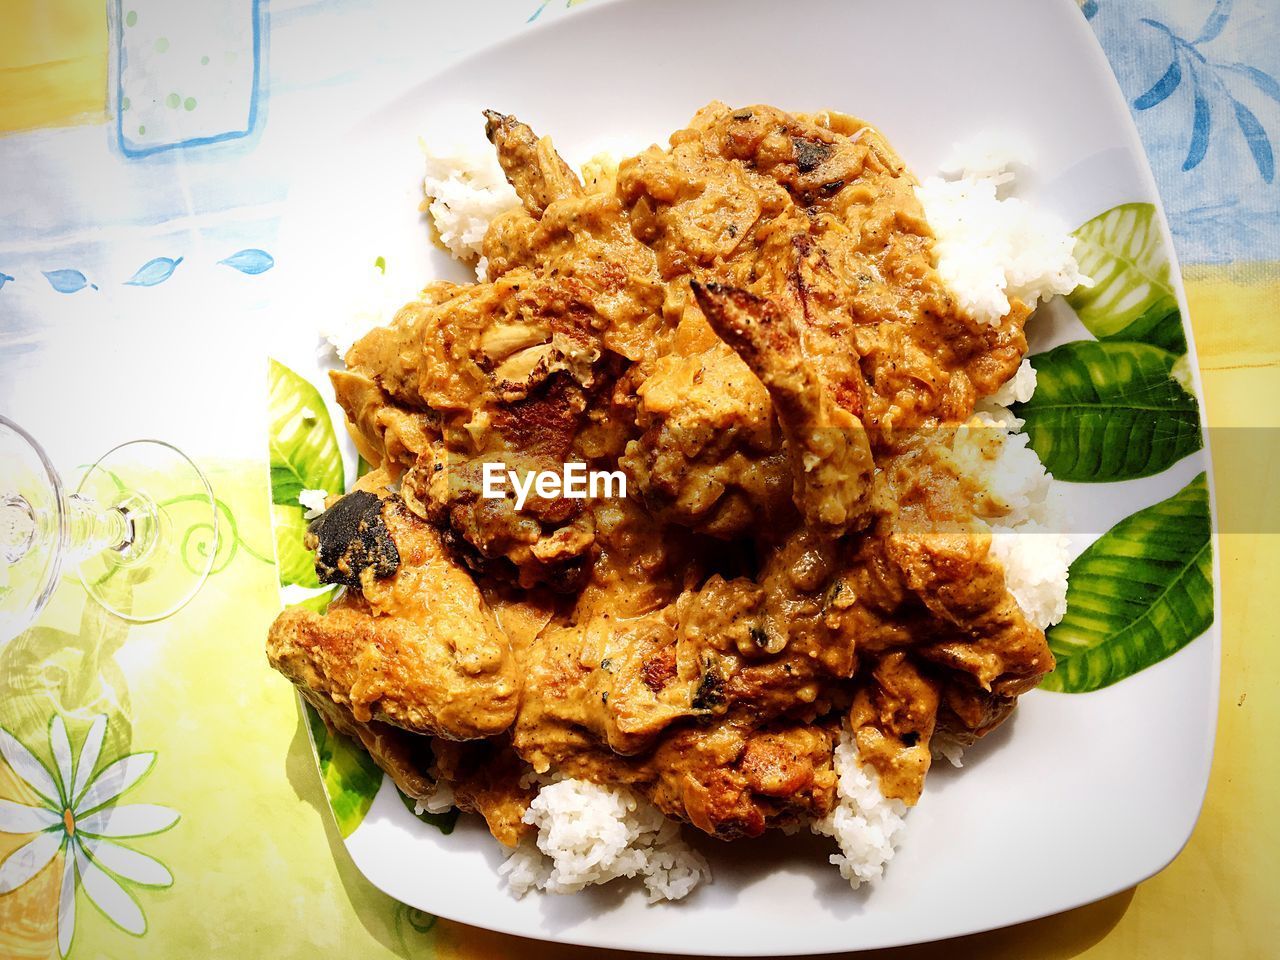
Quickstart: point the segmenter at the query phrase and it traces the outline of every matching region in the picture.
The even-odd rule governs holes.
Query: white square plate
[[[829,108],[861,116],[881,128],[919,175],[931,174],[955,142],[985,131],[1013,131],[1034,149],[1033,175],[1020,192],[1076,225],[1124,201],[1157,205],[1156,227],[1170,246],[1155,187],[1130,115],[1101,50],[1072,0],[909,0],[905,2],[597,1],[597,5],[537,27],[442,72],[361,121],[332,147],[291,201],[278,262],[295,280],[274,338],[276,355],[326,390],[314,332],[349,301],[376,256],[386,258],[389,281],[409,295],[431,277],[463,278],[462,268],[428,245],[422,216],[420,135],[461,113],[478,123],[484,106],[515,114],[554,140],[571,162],[582,162],[602,143],[661,143],[707,101],[763,102],[800,112]],[[387,779],[347,845],[361,872],[389,895],[427,912],[512,934],[601,947],[721,955],[814,953],[878,947],[956,936],[1032,919],[1099,899],[1151,876],[1174,858],[1190,834],[1206,788],[1214,731],[1220,637],[1216,628],[1136,676],[1091,694],[1028,694],[1007,726],[968,752],[964,770],[934,768],[919,806],[909,814],[907,838],[882,881],[855,894],[826,861],[829,846],[811,837],[700,845],[711,857],[716,879],[682,903],[647,906],[640,890],[618,884],[573,896],[509,896],[496,872],[503,855],[477,818],[463,817],[449,836],[413,818]],[[1208,464],[1203,450],[1152,478],[1107,485],[1065,485],[1095,532],[1181,489]],[[1090,335],[1060,303],[1035,321],[1032,351]],[[1170,278],[1185,318],[1185,303],[1175,263]]]

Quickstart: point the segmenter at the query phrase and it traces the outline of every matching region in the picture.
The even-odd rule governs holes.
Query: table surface
[[[187,609],[164,623],[132,628],[99,613],[76,584],[65,582],[36,627],[0,652],[0,725],[48,761],[51,717],[62,716],[74,751],[101,732],[103,759],[137,753],[149,771],[118,801],[161,832],[127,842],[149,859],[121,864],[121,886],[81,880],[69,956],[312,956],[318,951],[361,957],[586,957],[603,953],[527,942],[432,918],[379,894],[355,870],[334,828],[291,688],[265,666],[261,639],[279,604],[268,510],[263,359],[253,334],[278,309],[271,251],[288,185],[337,127],[447,62],[539,19],[572,15],[578,0],[495,0],[485,5],[359,0],[218,0],[200,5],[148,0],[49,0],[0,6],[0,411],[29,427],[67,474],[117,442],[148,434],[174,440],[206,466],[227,522],[210,583]],[[1280,629],[1266,607],[1280,578],[1276,427],[1280,427],[1280,198],[1273,158],[1280,125],[1280,14],[1271,0],[1087,0],[1081,3],[1133,108],[1168,211],[1184,272],[1211,429],[1251,438],[1214,447],[1219,511],[1224,655],[1217,752],[1203,814],[1187,848],[1165,871],[1134,889],[1062,915],[957,941],[878,952],[883,957],[1273,957],[1279,951],[1280,755],[1269,744],[1280,724]],[[58,918],[65,863],[63,854],[0,900],[0,958],[59,956]],[[13,803],[38,800],[18,771],[0,759],[0,831]],[[1156,95],[1177,46],[1197,62],[1196,78]],[[0,832],[0,861],[32,838]],[[1213,107],[1208,125],[1195,122],[1197,94]],[[156,351],[174,359],[156,370]]]

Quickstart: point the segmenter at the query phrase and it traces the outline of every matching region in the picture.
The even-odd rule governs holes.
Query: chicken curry
[[[552,148],[515,118],[488,111],[486,132],[522,206],[494,220],[484,240],[488,282],[436,284],[354,345],[331,380],[361,454],[378,468],[320,517],[308,536],[323,580],[346,587],[324,614],[289,608],[269,630],[268,657],[335,728],[358,739],[408,797],[425,797],[444,780],[462,808],[483,814],[496,838],[514,845],[539,774],[630,786],[671,816],[726,840],[823,817],[837,800],[832,749],[844,724],[887,797],[918,800],[938,734],[969,742],[997,726],[1055,663],[1043,636],[1010,595],[981,517],[983,489],[950,455],[945,431],[967,422],[977,401],[1010,380],[1026,351],[1022,302],[995,324],[979,324],[962,311],[936,274],[932,237],[908,170],[877,130],[852,117],[710,103],[669,140],[585,181]],[[482,497],[485,463],[521,474],[573,464],[626,473],[627,497]]]

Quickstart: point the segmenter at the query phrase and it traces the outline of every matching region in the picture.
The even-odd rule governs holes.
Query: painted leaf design
[[[1198,44],[1208,42],[1218,37],[1228,21],[1233,4],[1233,0],[1216,0],[1215,5],[1194,43]]]
[[[1180,492],[1121,521],[1071,563],[1066,617],[1047,631],[1048,642],[1058,661],[1056,671],[1045,678],[1042,688],[1071,694],[1090,691],[1113,684],[1166,658],[1203,633],[1213,622],[1212,554],[1208,492],[1203,472]]]
[[[275,263],[274,259],[268,252],[254,248],[249,248],[237,252],[218,262],[235,269],[242,273],[250,275],[258,275],[272,268]]]
[[[1280,102],[1280,81],[1271,75],[1257,68],[1241,63],[1231,64],[1231,69],[1244,75],[1264,94],[1276,102]]]
[[[1181,169],[1185,172],[1194,169],[1203,160],[1208,148],[1211,126],[1211,111],[1210,102],[1199,84],[1195,84],[1192,134],[1187,156]]]
[[[1274,177],[1274,157],[1269,139],[1260,121],[1245,105],[1233,99],[1232,102],[1238,125],[1246,141],[1260,175],[1266,183],[1271,183]]]
[[[275,504],[299,507],[298,496],[303,489],[319,489],[331,493],[341,493],[343,488],[343,464],[334,429],[323,400],[314,386],[284,365],[271,360],[269,377],[270,457],[272,497]]]
[[[81,888],[90,900],[110,921],[123,930],[136,936],[145,935],[147,928],[145,916],[134,897],[116,880],[90,860],[79,843],[69,845],[67,856],[74,855]]]
[[[1057,479],[1076,482],[1111,482],[1156,474],[1203,446],[1197,401],[1172,375],[1175,355],[1159,348],[1140,343],[1076,341],[1030,358],[1037,375],[1037,388],[1031,400],[1013,406],[1016,415],[1025,419],[1028,440],[1047,470]]]
[[[3,289],[6,283],[14,281],[15,277],[0,272],[0,289]]]
[[[305,489],[319,489],[331,493],[342,493],[344,482],[343,464],[334,429],[320,394],[309,382],[282,364],[272,359],[269,372],[270,474],[278,572],[281,583],[313,588],[319,586],[313,567],[313,559],[302,543],[307,522],[297,496]]]
[[[401,791],[397,789],[397,793],[405,807],[419,820],[438,829],[444,834],[449,834],[453,831],[460,812],[455,808],[445,813],[439,814],[424,812],[420,813],[416,812],[416,801],[408,797]]]
[[[73,269],[61,269],[52,271],[42,271],[52,288],[59,293],[68,294],[75,293],[90,285],[87,278],[81,271]],[[92,289],[98,289],[94,285]]]
[[[1176,55],[1167,71],[1156,82],[1153,86],[1133,102],[1134,107],[1140,110],[1145,110],[1155,106],[1167,99],[1180,84],[1182,76],[1180,63]]]
[[[182,262],[184,258],[180,256],[175,259],[164,257],[155,258],[142,265],[129,280],[125,281],[125,285],[141,286],[148,287],[156,285],[168,279]]]
[[[1081,11],[1087,20],[1092,20],[1096,15],[1099,9],[1098,0],[1084,0],[1081,4]]]
[[[365,750],[346,737],[331,730],[312,706],[303,704],[326,792],[340,835],[345,838],[350,836],[364,819],[382,782],[383,774]]]
[[[272,521],[275,540],[278,578],[281,585],[295,585],[307,588],[316,588],[320,586],[314,567],[314,556],[305,548],[303,540],[307,524],[301,508],[272,504]]]
[[[1091,288],[1080,287],[1067,298],[1083,324],[1098,338],[1144,341],[1181,355],[1187,348],[1177,301],[1170,280],[1170,268],[1152,203],[1130,203],[1116,206],[1091,219],[1075,231],[1075,254],[1083,272],[1095,281]]]

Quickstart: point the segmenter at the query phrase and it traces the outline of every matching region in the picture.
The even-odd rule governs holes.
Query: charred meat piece
[[[316,573],[321,583],[359,587],[366,572],[378,580],[393,576],[400,565],[400,555],[383,518],[383,500],[373,493],[357,490],[342,497],[309,525],[304,543],[316,556]]]

